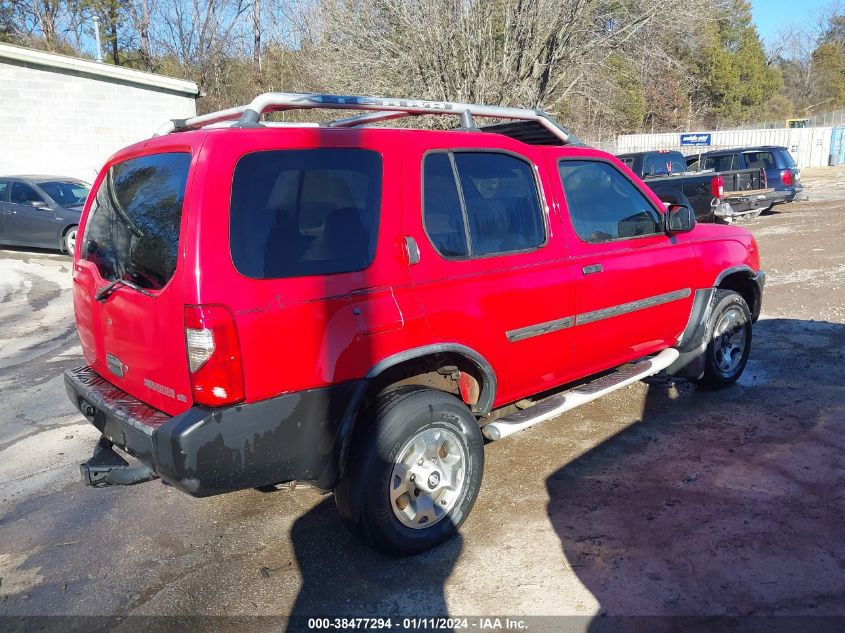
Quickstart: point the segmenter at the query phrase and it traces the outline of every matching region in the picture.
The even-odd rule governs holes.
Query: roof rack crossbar
[[[547,129],[564,144],[570,143],[570,133],[545,113],[539,110],[472,104],[411,99],[272,92],[259,95],[248,105],[231,108],[175,122],[171,121],[161,127],[155,135],[163,135],[177,130],[196,129],[211,124],[229,120],[237,120],[233,127],[250,127],[261,126],[260,117],[267,112],[303,109],[320,109],[368,111],[367,114],[327,122],[323,125],[330,127],[350,127],[397,118],[420,115],[449,115],[461,117],[463,122],[471,121],[473,117],[483,117],[537,122]]]
[[[408,113],[401,111],[376,111],[365,114],[342,119],[336,119],[331,121],[326,124],[327,127],[338,128],[342,128],[355,127],[361,125],[410,116]]]

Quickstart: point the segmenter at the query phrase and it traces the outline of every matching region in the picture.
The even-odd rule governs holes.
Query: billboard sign
[[[680,146],[711,146],[711,133],[688,133],[680,135]]]

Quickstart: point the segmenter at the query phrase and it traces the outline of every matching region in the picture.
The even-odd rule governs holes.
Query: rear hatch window
[[[162,153],[131,159],[112,166],[100,186],[87,220],[81,257],[95,264],[101,276],[107,280],[122,279],[130,280],[145,289],[156,290],[163,288],[172,277],[176,266],[184,195],[191,157],[190,153]]]
[[[237,164],[233,179],[230,219],[231,254],[236,269],[246,276],[257,279],[283,278],[357,271],[367,268],[375,257],[382,184],[382,165],[380,155],[372,150],[327,148],[308,150],[279,150],[258,152],[244,156]]]

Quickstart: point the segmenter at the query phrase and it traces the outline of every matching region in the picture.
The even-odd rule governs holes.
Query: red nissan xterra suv
[[[130,484],[158,477],[190,495],[203,496],[300,480],[333,492],[340,514],[356,533],[381,551],[402,554],[422,551],[452,536],[467,516],[481,487],[484,439],[497,440],[664,369],[712,388],[733,384],[745,367],[764,280],[755,240],[741,227],[696,224],[688,206],[665,207],[639,179],[613,156],[589,148],[541,111],[428,101],[272,93],[259,96],[250,105],[166,124],[156,137],[119,151],[102,169],[84,211],[73,269],[73,292],[77,326],[87,366],[64,374],[69,398],[103,435],[81,474],[86,484]],[[262,120],[263,113],[304,107],[367,111],[317,124],[282,124]],[[459,127],[437,131],[365,126],[380,121],[421,114],[453,115]],[[478,128],[479,117],[495,117],[499,122]],[[132,468],[115,447],[139,460]]]

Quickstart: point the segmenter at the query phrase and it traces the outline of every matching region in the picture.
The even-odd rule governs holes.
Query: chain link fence
[[[798,119],[807,119],[809,123],[804,127],[828,127],[845,126],[845,109],[841,109],[812,115],[804,117],[797,116],[789,118]],[[742,130],[765,129],[782,129],[788,127],[786,119],[780,119],[761,122],[748,123],[740,126],[732,126],[728,127],[718,126],[712,129],[717,130]]]

